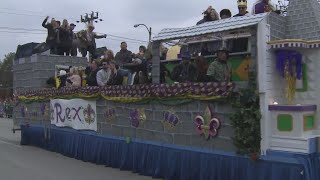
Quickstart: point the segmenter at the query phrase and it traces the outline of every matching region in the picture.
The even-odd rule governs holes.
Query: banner
[[[96,102],[94,101],[90,101],[79,99],[64,100],[62,99],[54,99],[50,100],[50,105],[51,123],[59,127],[70,127],[79,130],[92,130],[97,131],[97,121]]]

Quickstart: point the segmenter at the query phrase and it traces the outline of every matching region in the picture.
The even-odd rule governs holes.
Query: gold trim
[[[303,43],[310,44],[319,43],[320,45],[320,40],[316,40],[310,41],[299,39],[285,39],[283,40],[270,41],[266,43],[268,44],[271,45],[277,44],[286,43],[290,42],[289,43],[293,42],[298,43]]]

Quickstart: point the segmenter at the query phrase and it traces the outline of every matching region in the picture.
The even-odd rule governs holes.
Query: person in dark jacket
[[[181,55],[182,61],[182,62],[174,68],[171,74],[173,80],[177,82],[183,83],[188,82],[195,82],[197,77],[197,70],[195,66],[191,63],[191,56],[189,53],[185,53]]]
[[[70,28],[67,20],[65,19],[64,19],[61,27],[60,27],[58,32],[59,36],[58,54],[59,55],[64,55],[69,56],[71,47],[72,46],[72,42]]]
[[[76,25],[72,23],[70,24],[69,35],[69,39],[71,39],[71,42],[72,46],[71,44],[70,55],[73,56],[77,56],[77,37],[73,30],[75,30],[73,29],[77,26]]]
[[[46,44],[49,46],[50,50],[50,54],[57,54],[57,48],[56,50],[57,42],[57,34],[56,30],[58,27],[58,25],[54,18],[53,20],[52,18],[51,23],[47,23],[49,16],[47,16],[42,23],[42,26],[47,29],[48,32],[46,40]]]
[[[91,67],[90,72],[87,72],[88,74],[86,78],[88,86],[98,86],[96,77],[97,75],[98,70],[99,72],[99,64],[98,60],[93,60],[90,66]]]
[[[122,76],[127,76],[128,78],[128,83],[129,85],[131,81],[132,83],[132,71],[125,67],[126,63],[127,64],[133,63],[132,62],[133,55],[131,51],[127,50],[127,43],[125,42],[121,42],[120,48],[122,49],[118,52],[117,53],[115,57],[116,64],[120,67],[119,72]]]
[[[111,73],[109,79],[107,83],[107,85],[122,85],[123,81],[123,77],[118,71],[116,67],[116,65],[114,61],[110,61],[109,63],[109,67],[111,71]]]

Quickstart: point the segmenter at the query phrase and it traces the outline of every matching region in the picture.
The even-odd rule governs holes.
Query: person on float
[[[218,82],[222,82],[223,81],[227,82],[231,81],[232,74],[232,70],[231,66],[228,62],[229,56],[229,51],[225,48],[220,48],[216,53],[217,55],[217,59],[209,65],[209,67],[207,71],[207,75],[210,81]]]
[[[216,11],[216,10],[211,7],[213,6],[209,6],[206,11],[202,13],[204,16],[202,20],[198,21],[196,25],[199,25],[204,23],[207,22],[219,20],[219,15]]]
[[[57,22],[54,18],[52,18],[50,23],[47,23],[47,21],[49,18],[49,16],[47,16],[44,20],[42,24],[43,27],[47,29],[48,33],[47,35],[46,42],[47,45],[50,49],[50,54],[57,54],[57,28],[59,28]]]
[[[77,26],[73,23],[71,23],[70,26],[69,32],[70,30],[69,37],[70,35],[69,39],[71,39],[72,45],[70,51],[70,55],[73,56],[77,56],[77,37],[75,33],[74,32],[74,28]]]
[[[120,51],[116,53],[115,60],[118,66],[120,67],[119,72],[122,76],[126,76],[128,77],[127,81],[127,85],[129,85],[132,83],[133,79],[133,74],[130,68],[130,67],[126,66],[132,64],[133,62],[132,60],[133,56],[132,52],[127,49],[127,43],[125,42],[121,42],[120,47]]]
[[[90,65],[90,71],[87,75],[86,80],[87,85],[90,86],[98,86],[96,77],[97,75],[98,70],[99,72],[99,68],[98,68],[100,63],[99,62],[98,60],[93,60],[91,64]]]
[[[269,12],[275,11],[276,9],[274,5],[272,4],[270,0],[257,0],[256,4],[255,2],[252,9],[252,14],[259,14]]]
[[[81,87],[81,78],[79,74],[79,71],[75,68],[71,68],[70,71],[70,75],[67,79],[66,82],[66,86],[69,87]]]
[[[87,26],[87,30],[83,30],[77,33],[78,39],[79,37],[79,49],[82,55],[82,57],[86,57],[88,51],[92,55],[92,59],[96,59],[97,58],[96,51],[96,46],[95,39],[106,38],[106,34],[104,35],[98,35],[94,32],[93,32],[95,28],[93,24],[88,24]]]
[[[223,19],[231,18],[232,16],[232,14],[230,10],[228,9],[224,9],[220,11],[220,18]]]
[[[182,83],[189,82],[195,82],[197,78],[197,70],[195,65],[191,63],[191,56],[189,52],[183,52],[181,55],[182,61],[179,65],[175,66],[171,74],[171,79],[175,81],[176,82]]]
[[[239,0],[237,1],[239,13],[233,16],[234,17],[244,16],[248,15],[247,6],[247,0]]]

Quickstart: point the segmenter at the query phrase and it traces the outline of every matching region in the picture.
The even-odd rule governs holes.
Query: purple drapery
[[[295,76],[297,79],[301,79],[302,77],[302,56],[299,52],[293,51],[283,50],[281,50],[276,53],[277,59],[276,66],[278,71],[283,78],[285,75],[285,67],[287,62],[289,65],[289,72],[291,76]]]

